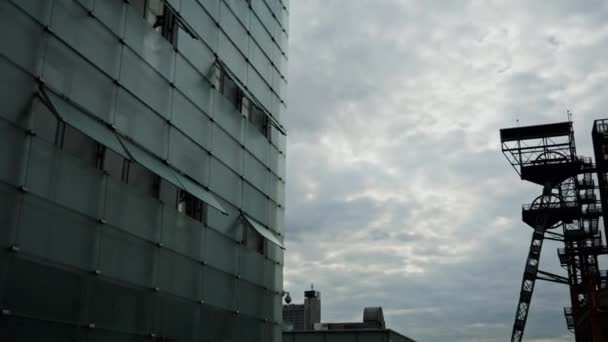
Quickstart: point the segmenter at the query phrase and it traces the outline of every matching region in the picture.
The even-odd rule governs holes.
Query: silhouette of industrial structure
[[[522,340],[536,279],[569,285],[571,306],[564,309],[567,326],[574,334],[577,342],[608,342],[608,272],[599,270],[598,255],[608,254],[608,249],[602,241],[601,233],[598,227],[600,218],[606,216],[608,197],[608,120],[596,120],[592,131],[595,158],[577,156],[572,121],[540,125],[501,129],[500,133],[503,153],[522,179],[542,186],[542,194],[522,208],[522,220],[533,228],[531,244],[525,266],[512,334],[511,341],[517,342]],[[544,238],[564,243],[563,247],[558,249],[559,262],[567,272],[566,277],[539,270],[539,261]],[[608,228],[604,220],[604,234],[608,233]]]

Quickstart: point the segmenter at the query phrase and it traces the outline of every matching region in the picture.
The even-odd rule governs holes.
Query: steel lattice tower
[[[601,280],[596,256],[604,252],[598,225],[599,218],[602,214],[601,206],[595,195],[596,187],[592,177],[595,167],[591,159],[577,156],[573,131],[571,121],[551,124],[502,129],[500,133],[503,153],[522,179],[542,186],[542,193],[531,204],[522,206],[522,220],[534,229],[524,272],[512,333],[511,341],[517,342],[522,340],[536,280],[540,279],[569,285],[572,307],[564,309],[568,328],[574,332],[577,341],[606,341],[602,336],[601,319],[597,306],[593,305]],[[564,242],[564,247],[558,250],[560,262],[567,272],[567,277],[552,274],[538,269],[544,238]],[[561,233],[553,232],[560,227]]]

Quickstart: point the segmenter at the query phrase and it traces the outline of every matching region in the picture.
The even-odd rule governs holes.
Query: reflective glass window
[[[252,104],[251,108],[251,112],[249,116],[249,120],[254,126],[263,136],[267,137],[269,136],[268,131],[268,119],[264,112],[258,107]]]
[[[265,256],[266,246],[266,241],[261,234],[257,232],[254,228],[247,224],[244,225],[244,232],[243,236],[244,240],[244,243],[246,247],[259,253]]]
[[[105,147],[104,151],[103,166],[103,170],[107,172],[110,176],[121,180],[125,180],[125,160],[122,156],[115,152]]]
[[[98,154],[98,145],[94,140],[76,129],[66,124],[63,131],[62,149],[67,152],[78,158],[91,163],[93,165],[97,165]]]
[[[59,123],[58,118],[50,111],[46,105],[39,101],[35,101],[32,111],[33,111],[33,129],[37,136],[49,142],[54,144],[56,142]]]
[[[168,8],[166,4],[161,0],[132,0],[130,2],[136,10],[146,21],[149,24],[158,32],[170,42],[175,45],[177,41],[177,26],[178,22],[172,10]]]
[[[161,180],[159,187],[159,199],[164,203],[171,207],[176,207],[177,205],[178,188],[173,184],[165,180]]]
[[[129,162],[128,174],[127,179],[127,183],[131,185],[135,188],[147,195],[154,197],[158,197],[159,177],[153,173],[149,170],[145,168],[140,164],[136,162]]]
[[[178,197],[177,210],[182,213],[196,220],[201,222],[205,222],[206,220],[205,206],[203,202],[189,193],[180,189]]]
[[[230,101],[235,108],[239,108],[242,95],[241,91],[233,79],[231,78],[224,72],[222,75],[222,79],[221,83],[222,83],[221,91],[224,96]]]

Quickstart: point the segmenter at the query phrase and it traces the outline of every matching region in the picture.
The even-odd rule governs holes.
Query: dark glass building
[[[288,2],[279,0],[6,0],[0,2],[0,314],[0,341],[281,341],[281,322],[285,169],[285,132],[280,119],[285,110]]]

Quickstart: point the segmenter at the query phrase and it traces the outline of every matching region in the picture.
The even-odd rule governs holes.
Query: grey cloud
[[[421,341],[505,341],[510,332],[531,230],[520,222],[520,203],[531,202],[541,189],[521,182],[500,153],[498,129],[505,126],[524,125],[566,119],[566,109],[573,110],[579,153],[590,155],[590,123],[607,109],[608,63],[602,57],[608,47],[608,8],[603,1],[510,2],[444,1],[292,1],[289,63],[288,164],[285,286],[295,298],[312,282],[322,293],[324,321],[360,320],[365,305],[383,305],[389,326]],[[536,290],[526,335],[530,340],[562,341],[568,338],[561,307],[567,305],[567,289],[543,283]],[[545,243],[541,267],[553,272],[562,272],[556,260],[555,244]]]

